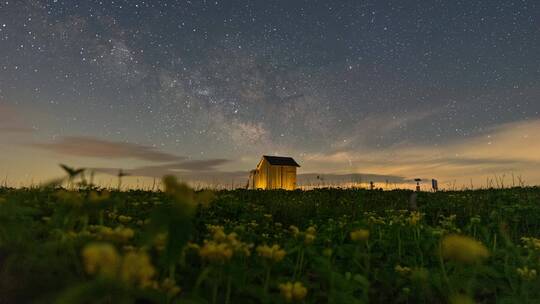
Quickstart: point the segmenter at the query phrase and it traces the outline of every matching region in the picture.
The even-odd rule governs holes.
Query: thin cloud
[[[207,159],[203,160],[189,160],[181,162],[160,165],[136,167],[137,168],[122,170],[126,173],[130,175],[144,177],[161,177],[167,175],[175,175],[188,176],[198,174],[220,174],[224,172],[218,170],[218,166],[228,163],[231,160],[221,159]],[[120,168],[93,168],[97,172],[114,175],[119,172]]]
[[[129,143],[104,140],[92,137],[76,136],[62,137],[58,142],[30,144],[33,147],[66,155],[82,157],[88,157],[106,159],[115,159],[130,158],[155,162],[164,162],[179,161],[186,158],[175,155],[159,151],[152,147]]]
[[[248,171],[221,171],[218,167],[223,164],[230,162],[230,160],[220,159],[208,159],[206,160],[192,160],[183,162],[168,164],[153,166],[146,166],[122,170],[123,173],[127,173],[130,177],[155,178],[161,178],[167,175],[171,175],[175,176],[181,180],[194,184],[217,185],[231,185],[243,187],[247,182],[249,175]],[[93,171],[114,176],[118,174],[120,168],[94,168]]]
[[[376,183],[404,183],[411,182],[411,180],[401,176],[393,175],[384,175],[365,173],[341,174],[329,174],[309,173],[304,174],[298,174],[298,184],[305,184],[321,182],[338,184],[357,183],[364,183],[372,181]]]
[[[0,133],[31,133],[35,131],[34,129],[25,127],[11,126],[0,126]]]

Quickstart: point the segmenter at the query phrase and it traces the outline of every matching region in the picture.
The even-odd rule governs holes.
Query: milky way
[[[14,128],[32,129],[26,140],[17,135],[17,143],[31,149],[42,150],[50,145],[61,145],[71,138],[139,146],[187,159],[230,161],[224,171],[246,171],[263,154],[291,155],[304,163],[305,172],[394,174],[405,177],[442,175],[449,179],[456,178],[457,166],[462,166],[462,175],[481,176],[539,166],[540,159],[511,150],[500,155],[489,152],[480,155],[466,148],[468,144],[477,151],[508,138],[532,136],[538,125],[540,105],[540,4],[536,1],[133,1],[63,1],[14,0],[0,2],[0,105],[20,116],[17,122],[0,124],[4,138],[13,138]],[[54,147],[45,152],[61,155],[63,150]],[[94,167],[108,166],[95,161]]]

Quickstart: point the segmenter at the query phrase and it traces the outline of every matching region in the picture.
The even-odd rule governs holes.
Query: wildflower
[[[313,243],[316,238],[317,237],[313,234],[305,234],[304,239],[305,244],[308,245],[312,243]]]
[[[224,243],[217,243],[214,241],[207,241],[199,250],[199,254],[202,258],[211,262],[217,262],[222,263],[226,261],[231,259],[233,255],[233,251],[231,247]]]
[[[304,243],[307,245],[313,243],[316,238],[316,228],[313,226],[311,226],[307,228],[304,235]]]
[[[170,297],[174,297],[180,293],[181,292],[181,288],[177,286],[175,280],[173,279],[167,278],[163,280],[163,281],[161,284],[160,289],[166,292]]]
[[[280,292],[284,299],[288,302],[297,301],[301,301],[306,297],[307,293],[307,288],[305,288],[301,282],[286,282],[288,283],[280,284],[279,286]]]
[[[105,226],[96,226],[98,237],[103,240],[122,242],[126,242],[130,240],[134,236],[134,232],[132,229],[128,228],[121,227],[121,226],[117,227],[113,230],[112,228]]]
[[[117,227],[115,230],[115,232],[118,238],[123,241],[126,241],[134,237],[134,231],[130,228]]]
[[[540,251],[540,239],[539,239],[532,237],[522,237],[521,239],[523,243],[525,243],[524,247],[528,249]]]
[[[306,234],[310,234],[315,235],[316,233],[316,228],[313,226],[311,226],[306,229]]]
[[[488,257],[489,253],[488,249],[481,243],[469,237],[454,234],[446,236],[442,241],[442,253],[445,258],[465,263],[472,263]]]
[[[423,215],[419,212],[415,211],[413,213],[412,211],[408,220],[409,224],[412,226],[413,226],[417,225],[420,220],[421,220],[422,216]]]
[[[369,230],[363,229],[360,229],[350,232],[350,237],[352,241],[367,241],[369,238],[370,233]]]
[[[117,252],[114,246],[110,244],[106,243],[92,243],[85,246],[82,252],[82,256],[85,269],[88,274],[98,274],[106,276],[114,276],[116,272],[118,266],[120,262],[120,257]]]
[[[209,228],[211,232],[213,240],[219,242],[219,241],[223,241],[226,237],[223,226],[212,226]]]
[[[537,271],[534,269],[530,269],[526,266],[522,268],[517,268],[516,271],[521,278],[526,281],[530,281],[534,280],[537,276]]]
[[[471,224],[480,224],[481,222],[481,218],[479,216],[475,216],[470,219]]]
[[[212,241],[205,241],[205,243],[199,250],[199,255],[205,259],[215,262],[223,262],[231,258],[236,252],[245,256],[250,256],[251,252],[250,250],[252,245],[240,241],[236,232],[225,234],[223,226],[219,226],[209,225],[208,227],[212,235]],[[192,245],[191,248],[195,248]]]
[[[142,288],[149,287],[152,282],[152,277],[156,274],[156,270],[151,263],[150,258],[146,253],[142,252],[128,252],[123,259],[120,275],[121,279],[126,282],[133,283],[137,285]]]
[[[407,275],[411,273],[411,268],[405,266],[397,265],[396,265],[394,269],[396,272],[402,275]]]
[[[300,232],[299,228],[293,225],[292,225],[288,227],[290,228],[289,229],[291,233],[292,233],[294,237],[298,236],[298,235]]]
[[[186,249],[189,250],[193,250],[197,251],[201,248],[200,247],[198,244],[190,242],[188,242],[186,246]]]
[[[385,223],[384,219],[380,217],[377,217],[373,215],[370,215],[368,218],[368,223],[371,225],[377,224],[382,225],[386,224]]]
[[[278,262],[282,260],[285,256],[286,254],[285,250],[281,249],[279,245],[275,244],[274,245],[270,247],[266,245],[258,246],[256,250],[260,256],[270,260],[274,262]]]
[[[129,223],[132,219],[132,217],[128,216],[121,215],[119,216],[118,216],[117,220],[122,223],[125,224]]]
[[[233,249],[233,251],[244,255],[249,257],[251,253],[250,250],[253,245],[242,242],[237,238],[238,236],[234,231],[226,236],[224,241],[227,245]]]

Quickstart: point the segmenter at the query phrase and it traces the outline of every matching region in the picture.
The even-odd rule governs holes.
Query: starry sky
[[[309,183],[316,174],[340,182],[356,180],[406,184],[416,177],[439,180],[444,185],[487,185],[490,179],[505,178],[506,184],[512,183],[511,174],[528,184],[540,184],[540,2],[533,0],[451,1],[410,0],[400,1],[320,1],[316,0],[266,1],[94,0],[82,1],[54,0],[1,0],[0,11],[0,179],[12,184],[37,183],[61,175],[58,162],[101,172],[105,184],[121,168],[132,174],[131,184],[172,173],[187,181],[202,183],[245,183],[247,171],[253,168],[263,154],[293,156],[300,164],[300,182]]]

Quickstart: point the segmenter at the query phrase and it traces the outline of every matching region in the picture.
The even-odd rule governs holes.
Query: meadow
[[[0,188],[0,303],[457,303],[540,303],[540,280],[537,273],[540,267],[540,188],[532,187],[463,191],[419,192],[414,207],[409,202],[413,191],[403,190],[385,191],[357,189],[316,189],[308,191],[257,191],[251,190],[195,191],[167,176],[164,191],[115,191],[86,186],[61,188],[57,185],[31,189]]]

